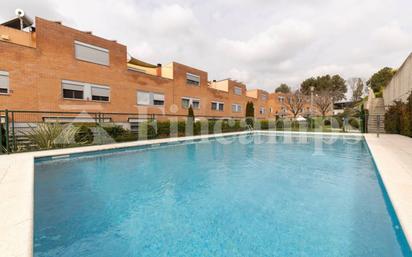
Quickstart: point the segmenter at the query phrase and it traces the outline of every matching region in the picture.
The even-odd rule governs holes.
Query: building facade
[[[105,39],[86,32],[67,27],[58,22],[49,21],[41,18],[35,18],[35,27],[29,24],[23,29],[14,27],[8,22],[0,26],[0,109],[52,112],[122,113],[131,115],[126,119],[132,123],[151,115],[160,118],[186,116],[191,105],[197,118],[214,119],[244,118],[246,102],[253,101],[255,109],[255,116],[258,120],[290,115],[284,103],[286,95],[268,92],[258,89],[248,90],[243,83],[230,79],[209,81],[207,72],[185,65],[174,62],[164,65],[153,65],[127,55],[127,47],[115,41]],[[59,119],[58,115],[41,116],[37,119]],[[116,121],[116,116],[112,115],[111,120]]]

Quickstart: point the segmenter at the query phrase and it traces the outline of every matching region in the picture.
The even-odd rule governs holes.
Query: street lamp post
[[[311,86],[310,89],[311,93],[310,108],[310,116],[313,116],[313,100],[314,86]]]

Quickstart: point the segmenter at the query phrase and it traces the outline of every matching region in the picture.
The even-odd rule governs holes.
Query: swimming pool
[[[372,159],[364,140],[344,140],[340,137],[333,142],[326,137],[328,143],[319,145],[317,137],[311,136],[306,138],[269,135],[249,135],[227,138],[222,141],[195,142],[107,151],[100,153],[81,154],[60,160],[42,159],[36,161],[35,174],[34,252],[36,256],[410,256],[410,251],[379,178]]]

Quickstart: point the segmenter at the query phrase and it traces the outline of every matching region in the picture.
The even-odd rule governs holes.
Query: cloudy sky
[[[337,72],[345,78],[358,77],[367,78],[374,72],[384,66],[398,67],[412,50],[412,1],[408,0],[231,0],[224,1],[212,0],[205,1],[183,0],[164,1],[148,0],[133,1],[129,0],[73,0],[69,1],[55,0],[0,0],[0,20],[6,20],[13,17],[15,8],[23,8],[30,17],[39,16],[47,19],[63,21],[65,25],[82,30],[92,31],[95,35],[117,40],[128,47],[128,52],[138,58],[154,63],[180,62],[209,72],[209,79],[233,78],[246,83],[249,88],[262,88],[272,92],[282,81],[296,88],[304,78]]]

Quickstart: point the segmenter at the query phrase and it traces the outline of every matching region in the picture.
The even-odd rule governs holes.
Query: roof
[[[150,64],[137,59],[133,57],[131,57],[131,58],[128,62],[128,63],[133,64],[139,66],[150,68],[155,68],[158,66],[156,65]]]

